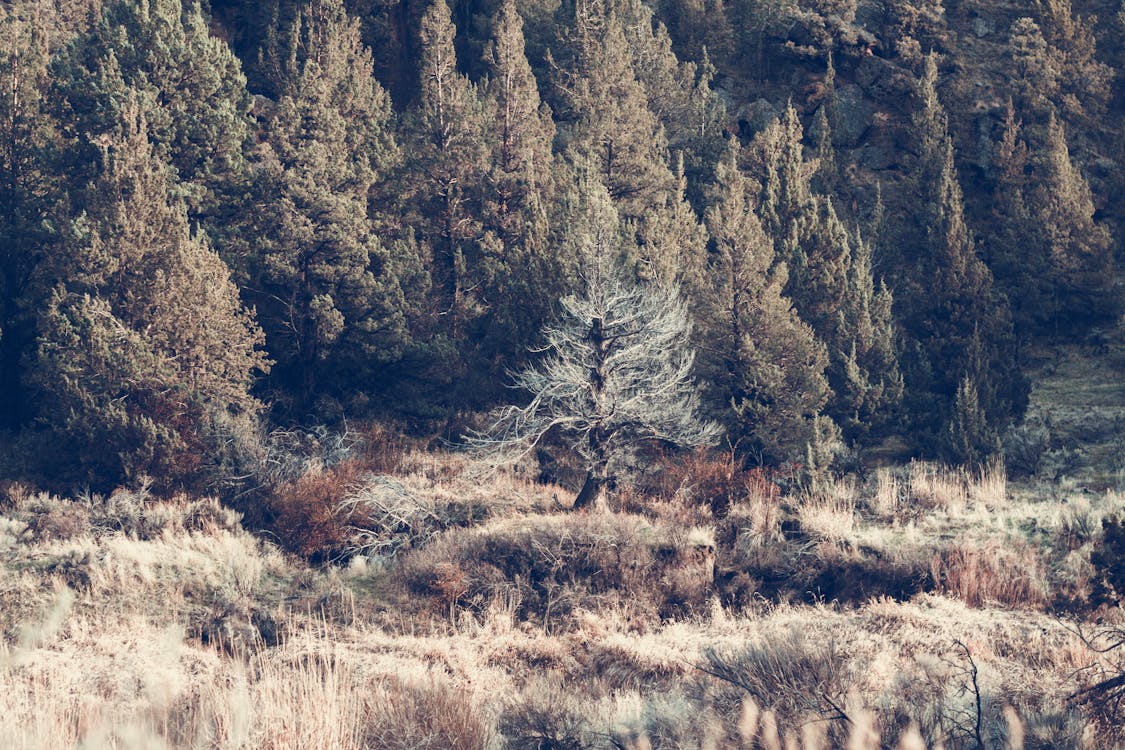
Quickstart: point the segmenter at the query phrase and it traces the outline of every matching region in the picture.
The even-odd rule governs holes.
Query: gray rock
[[[886,144],[870,144],[859,150],[858,162],[861,167],[867,170],[878,171],[890,169],[899,165],[898,153],[896,149]]]
[[[883,58],[872,55],[863,58],[856,70],[856,81],[872,99],[882,102],[912,96],[914,91],[914,78],[909,71]]]
[[[989,36],[995,32],[995,24],[992,20],[977,16],[972,21],[973,32],[977,37],[982,38]]]
[[[835,93],[835,99],[830,123],[832,127],[832,143],[839,147],[849,148],[857,146],[871,125],[875,110],[873,106],[865,97],[859,86],[852,84],[848,84],[838,88]]]
[[[744,137],[751,137],[765,129],[780,118],[780,110],[766,99],[760,98],[742,108],[738,114],[738,119],[740,134]]]

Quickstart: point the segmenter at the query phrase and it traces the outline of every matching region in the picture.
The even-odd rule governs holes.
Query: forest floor
[[[362,527],[345,562],[312,566],[243,529],[236,514],[210,499],[154,500],[141,488],[65,499],[10,485],[0,508],[0,748],[772,748],[881,747],[1096,748],[1125,746],[1110,694],[1081,691],[1125,673],[1122,608],[1105,589],[1103,519],[1125,514],[1119,427],[1125,419],[1125,350],[1073,345],[1048,354],[1037,367],[1029,423],[1048,429],[1037,474],[1010,481],[999,468],[973,474],[917,463],[784,491],[764,477],[700,459],[674,480],[621,491],[614,508],[576,514],[560,506],[565,489],[536,483],[519,471],[486,477],[463,455],[408,449],[347,485],[349,526]]]

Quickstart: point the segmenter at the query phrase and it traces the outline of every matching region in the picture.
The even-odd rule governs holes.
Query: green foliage
[[[556,201],[566,174],[551,150],[555,129],[549,108],[540,99],[538,88],[525,54],[523,23],[512,0],[505,0],[493,20],[493,37],[485,54],[489,72],[486,90],[485,130],[490,134],[482,207],[481,263],[484,279],[481,303],[484,310],[472,337],[483,360],[475,365],[496,385],[503,381],[502,367],[522,359],[551,312],[552,301],[566,294],[573,269],[564,254],[555,251],[551,227],[560,217]]]
[[[723,413],[730,439],[751,454],[777,461],[799,456],[811,434],[812,423],[827,402],[829,391],[824,373],[828,363],[827,352],[782,293],[788,276],[785,263],[776,261],[773,246],[755,211],[756,184],[738,167],[739,148],[733,142],[716,171],[717,183],[705,220],[712,240],[712,259],[699,295],[703,310],[700,340],[705,369],[719,402],[727,406]]]
[[[945,426],[944,445],[946,456],[953,462],[976,468],[984,465],[987,460],[1000,452],[1000,442],[998,434],[991,426],[981,406],[977,387],[971,376],[967,375],[962,378],[958,387],[951,414]]]
[[[914,118],[920,152],[917,173],[918,189],[923,198],[920,221],[925,237],[905,260],[905,283],[897,298],[903,301],[902,317],[907,334],[915,340],[904,369],[908,409],[916,425],[925,430],[939,430],[956,398],[960,379],[967,371],[978,389],[979,403],[990,426],[999,429],[1022,414],[1027,402],[1028,384],[1019,369],[1012,366],[1017,350],[1007,301],[993,292],[991,273],[977,255],[975,239],[965,219],[962,192],[953,158],[953,144],[948,132],[948,118],[936,92],[937,75],[936,62],[932,54],[928,58],[919,90],[922,108]]]
[[[0,398],[7,406],[0,411],[0,428],[15,428],[27,422],[32,415],[25,377],[26,358],[35,348],[36,317],[49,300],[52,282],[45,269],[54,237],[47,223],[54,213],[61,181],[53,166],[57,127],[47,112],[49,27],[26,6],[0,7],[0,37],[6,40],[7,49],[0,56]]]
[[[65,272],[49,306],[42,313],[34,379],[42,429],[67,450],[41,457],[52,472],[51,482],[73,480],[104,488],[146,474],[157,478],[161,489],[201,480],[211,448],[210,439],[225,422],[253,417],[259,407],[248,391],[255,373],[269,368],[260,350],[261,333],[239,300],[226,267],[203,238],[189,232],[185,205],[173,192],[168,173],[148,141],[145,120],[134,103],[103,153],[103,172],[86,191],[86,211],[74,218],[64,244]]]
[[[256,208],[245,231],[253,243],[245,263],[249,297],[255,304],[277,367],[274,373],[275,396],[294,398],[296,407],[309,408],[320,395],[346,396],[378,386],[378,363],[396,359],[406,341],[403,280],[416,272],[417,261],[404,253],[393,254],[379,241],[368,213],[369,192],[397,160],[398,152],[390,126],[391,110],[388,98],[371,74],[370,56],[360,42],[357,24],[349,19],[340,0],[319,0],[303,10],[293,30],[283,92],[266,124],[267,138],[257,153]]]
[[[401,175],[403,204],[399,206],[406,224],[414,227],[431,260],[430,272],[434,282],[433,314],[442,316],[440,328],[456,345],[460,343],[467,323],[482,314],[481,285],[493,269],[481,248],[481,189],[487,170],[484,107],[478,90],[467,77],[458,72],[452,18],[446,0],[435,0],[422,18],[420,32],[421,83],[419,97],[405,118],[405,161]]]
[[[200,3],[193,0],[116,0],[108,4],[89,32],[78,36],[53,62],[52,76],[59,115],[78,138],[78,151],[72,158],[88,170],[96,166],[99,143],[114,134],[129,99],[126,91],[134,89],[146,120],[156,157],[172,163],[180,192],[186,197],[192,216],[218,219],[229,210],[225,204],[241,182],[247,150],[255,128],[249,115],[250,100],[240,62],[222,40],[212,37]]]
[[[560,93],[557,111],[560,116],[560,139],[575,161],[587,160],[595,166],[624,220],[638,220],[663,203],[674,183],[669,164],[668,140],[664,128],[649,106],[649,95],[641,80],[642,72],[636,67],[626,33],[624,20],[606,0],[575,3],[560,26],[560,59],[553,61],[556,71],[556,87]]]

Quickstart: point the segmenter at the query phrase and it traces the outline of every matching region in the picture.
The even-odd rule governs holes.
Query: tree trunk
[[[596,502],[602,491],[604,484],[604,479],[592,471],[588,471],[584,484],[574,502],[573,507],[574,510],[586,509],[593,506]]]

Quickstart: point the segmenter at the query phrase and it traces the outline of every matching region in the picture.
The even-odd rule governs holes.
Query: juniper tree
[[[694,357],[689,345],[692,321],[674,286],[638,285],[618,261],[623,240],[616,213],[603,189],[595,185],[600,192],[587,196],[587,223],[576,240],[582,247],[581,292],[562,299],[559,320],[545,328],[541,362],[518,371],[515,386],[533,395],[528,405],[501,408],[486,429],[469,435],[468,444],[494,464],[513,462],[529,453],[548,436],[556,433],[585,463],[586,478],[573,506],[578,509],[594,504],[614,484],[628,457],[645,442],[655,441],[681,446],[700,446],[714,442],[719,428],[698,417],[699,398],[692,374]]]
[[[393,256],[379,240],[368,212],[369,192],[377,181],[384,178],[399,156],[390,128],[390,100],[373,77],[370,55],[360,41],[357,23],[348,18],[341,0],[316,0],[302,10],[295,25],[283,92],[266,127],[267,136],[258,154],[257,210],[247,231],[256,239],[245,269],[251,280],[247,294],[256,306],[275,362],[274,384],[296,398],[296,405],[307,409],[318,395],[350,395],[361,381],[369,388],[377,385],[377,363],[395,359],[405,342],[403,278],[412,275],[418,262],[401,254]]]
[[[755,210],[759,186],[738,167],[739,147],[733,142],[716,171],[717,183],[705,220],[713,246],[701,306],[703,310],[700,345],[709,382],[713,384],[730,438],[744,450],[764,459],[783,460],[799,456],[830,393],[824,374],[829,361],[824,347],[782,294],[787,280],[787,264],[776,259],[772,241],[766,234]]]
[[[622,21],[605,0],[575,3],[565,26],[560,24],[561,59],[554,61],[559,102],[556,110],[561,118],[560,133],[562,140],[575,155],[598,166],[600,176],[622,217],[629,220],[638,220],[664,201],[673,184],[666,133],[650,106],[648,95],[635,66]]]
[[[949,412],[962,375],[968,373],[977,383],[981,408],[995,427],[1021,415],[1027,403],[1028,383],[1016,365],[1017,352],[1007,300],[994,293],[991,273],[978,256],[975,239],[965,220],[962,193],[954,163],[953,143],[948,131],[948,118],[936,92],[937,73],[935,58],[928,56],[918,95],[924,105],[914,119],[920,147],[918,178],[923,236],[906,263],[906,287],[898,297],[904,301],[903,320],[907,332],[915,341],[908,367],[904,367],[910,409],[917,425],[935,432]]]
[[[1036,169],[1037,183],[1031,195],[1031,210],[1036,219],[1041,239],[1045,241],[1049,264],[1049,282],[1055,309],[1065,318],[1081,320],[1105,319],[1121,311],[1114,279],[1113,243],[1108,228],[1094,219],[1095,209],[1090,189],[1083,175],[1071,160],[1063,125],[1052,114],[1049,119],[1044,147]]]
[[[454,43],[455,29],[446,0],[435,0],[423,15],[420,31],[420,93],[405,119],[406,158],[402,174],[405,221],[417,228],[418,236],[432,256],[431,273],[437,297],[435,311],[445,323],[443,328],[453,341],[460,343],[467,322],[481,314],[481,302],[476,298],[489,269],[480,256],[481,221],[480,188],[487,173],[483,106],[476,87],[458,70]]]
[[[255,372],[269,369],[259,346],[262,337],[229,278],[229,271],[202,236],[191,233],[184,202],[175,195],[172,178],[148,140],[144,117],[135,103],[126,103],[120,129],[103,148],[102,173],[76,200],[85,209],[73,217],[65,244],[66,270],[40,320],[40,336],[33,368],[38,416],[53,453],[42,456],[51,483],[69,480],[103,488],[148,473],[162,488],[171,488],[199,482],[219,426],[252,416],[260,406],[248,393]]]
[[[0,37],[7,41],[7,49],[0,53],[0,400],[9,406],[0,411],[0,427],[17,428],[32,416],[25,381],[25,363],[35,344],[37,311],[46,304],[53,281],[47,265],[56,236],[48,229],[62,181],[51,162],[58,129],[47,112],[45,98],[48,89],[49,27],[29,6],[0,7]]]
[[[255,128],[249,113],[251,102],[239,61],[223,41],[211,35],[206,17],[198,0],[115,0],[107,4],[89,32],[78,36],[55,60],[52,73],[61,117],[78,137],[72,168],[84,162],[89,170],[96,167],[98,140],[111,137],[120,119],[129,88],[138,92],[156,156],[172,164],[194,220],[205,219],[214,235],[227,223],[243,180],[245,159]]]
[[[548,106],[543,103],[525,53],[522,21],[512,0],[505,0],[493,20],[493,37],[484,56],[488,67],[486,126],[490,139],[484,198],[482,205],[482,262],[489,266],[480,296],[486,309],[480,321],[482,328],[473,338],[482,351],[489,373],[495,375],[494,360],[518,361],[548,316],[552,301],[562,295],[567,263],[551,245],[551,221],[563,174],[551,150],[555,129]]]

